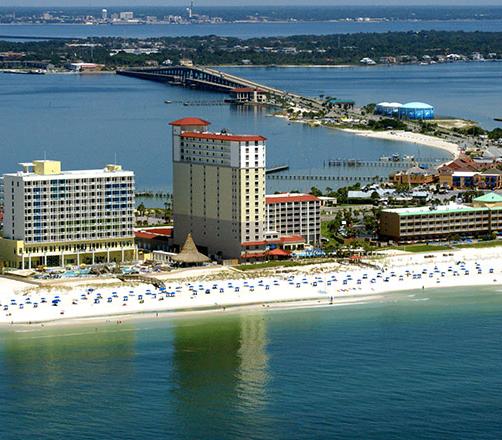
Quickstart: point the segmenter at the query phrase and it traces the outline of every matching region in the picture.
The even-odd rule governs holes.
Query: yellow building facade
[[[44,160],[21,164],[23,170],[4,175],[4,226],[3,237],[0,241],[0,258],[6,267],[23,269],[44,266],[58,266],[131,261],[137,257],[133,228],[134,192],[134,174],[129,171],[123,171],[119,165],[110,165],[100,170],[61,171],[61,162]]]
[[[190,232],[196,244],[213,257],[226,259],[241,258],[241,243],[252,241],[263,240],[264,236],[266,210],[265,201],[265,137],[253,135],[235,135],[224,132],[220,133],[212,133],[207,131],[208,122],[197,118],[185,118],[171,123],[173,130],[173,211],[175,225],[174,244],[182,245]]]

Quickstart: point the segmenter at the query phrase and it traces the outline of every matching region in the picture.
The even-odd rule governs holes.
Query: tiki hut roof
[[[199,252],[193,240],[191,233],[189,233],[184,244],[181,249],[180,253],[172,257],[173,260],[180,263],[189,264],[197,264],[209,262],[211,259]]]

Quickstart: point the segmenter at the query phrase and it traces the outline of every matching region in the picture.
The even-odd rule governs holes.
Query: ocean
[[[396,153],[427,159],[447,159],[448,155],[442,150],[406,143],[364,138],[326,128],[314,128],[270,116],[272,110],[256,108],[238,108],[230,106],[184,106],[183,102],[206,100],[222,100],[224,96],[216,93],[185,89],[111,74],[93,75],[18,75],[0,74],[0,119],[4,128],[0,141],[1,152],[0,174],[18,170],[18,163],[45,157],[62,160],[64,169],[99,168],[115,160],[136,172],[137,189],[169,191],[171,184],[170,121],[186,116],[198,116],[211,121],[213,130],[227,129],[236,133],[257,133],[268,137],[267,162],[269,167],[285,164],[290,166],[289,173],[303,176],[342,175],[382,176],[390,173],[388,168],[335,169],[324,166],[331,159],[360,159],[373,160]],[[502,90],[500,79],[501,63],[487,62],[418,66],[327,68],[224,68],[229,72],[295,92],[313,96],[321,94],[353,99],[360,105],[382,101],[424,101],[435,105],[437,114],[455,116],[477,120],[488,129],[498,125],[492,118],[501,116],[499,103]],[[307,180],[271,180],[268,184],[268,191],[307,190],[313,185],[336,187],[347,182],[319,181],[309,176]],[[165,99],[175,102],[165,105]]]
[[[101,438],[138,440],[155,438],[184,439],[381,439],[500,439],[502,431],[502,383],[500,372],[502,349],[498,336],[502,330],[502,298],[500,286],[482,288],[446,289],[388,294],[383,300],[355,305],[296,310],[261,310],[209,315],[198,317],[128,321],[123,324],[92,324],[55,328],[11,329],[0,332],[0,418],[1,440],[15,440],[23,438],[80,440]]]

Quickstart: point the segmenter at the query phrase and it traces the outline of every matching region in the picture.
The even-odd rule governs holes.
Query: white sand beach
[[[436,148],[446,151],[455,157],[459,156],[459,145],[451,142],[446,141],[440,138],[432,136],[400,130],[383,131],[359,130],[353,129],[340,129],[343,131],[351,133],[360,136],[395,141],[407,142]]]
[[[291,273],[248,279],[233,271],[234,279],[216,280],[205,280],[203,275],[184,282],[166,280],[166,287],[158,289],[149,284],[122,285],[71,283],[53,286],[36,286],[0,277],[0,325],[6,326],[22,324],[58,323],[95,318],[123,320],[147,314],[155,316],[167,313],[187,313],[215,311],[221,312],[236,308],[263,307],[309,307],[321,305],[340,305],[379,300],[386,292],[444,287],[467,286],[502,284],[502,248],[456,250],[447,254],[442,253],[416,254],[397,252],[375,261],[375,267],[347,266],[333,270],[333,266],[318,265],[313,268],[301,268]]]

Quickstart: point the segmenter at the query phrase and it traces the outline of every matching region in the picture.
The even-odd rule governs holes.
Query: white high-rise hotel
[[[134,193],[134,173],[130,171],[123,171],[119,165],[109,165],[100,170],[61,171],[61,162],[44,160],[21,164],[23,169],[17,172],[4,175],[4,237],[0,241],[0,258],[4,260],[9,267],[34,268],[41,265],[58,266],[69,264],[76,264],[132,260],[135,254],[133,227]]]
[[[256,135],[235,135],[224,132],[216,133],[208,132],[207,128],[210,123],[199,118],[185,118],[169,123],[172,127],[173,163],[173,210],[175,226],[174,242],[180,246],[191,232],[196,243],[209,254],[225,258],[241,258],[241,243],[264,240],[266,208],[265,203],[265,162],[266,138]]]

